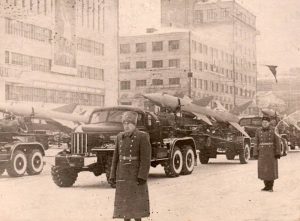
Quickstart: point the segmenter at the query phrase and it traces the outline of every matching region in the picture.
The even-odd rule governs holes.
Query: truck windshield
[[[245,118],[240,120],[240,125],[243,126],[261,126],[262,120],[261,118]]]
[[[121,110],[104,110],[102,111],[94,112],[92,115],[90,123],[93,124],[101,123],[106,122],[110,122],[121,123],[122,121],[122,116],[125,111]]]

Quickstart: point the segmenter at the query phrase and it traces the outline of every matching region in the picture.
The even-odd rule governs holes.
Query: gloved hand
[[[258,155],[253,156],[254,159],[257,160],[258,160]]]
[[[275,156],[276,159],[280,159],[281,155],[277,154]]]
[[[146,180],[142,179],[143,178],[138,178],[137,180],[137,184],[140,185],[142,185],[146,183]]]

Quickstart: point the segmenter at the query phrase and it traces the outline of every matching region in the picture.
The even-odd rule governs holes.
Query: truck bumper
[[[84,167],[84,158],[83,156],[75,155],[57,155],[55,158],[55,166],[64,167],[69,167],[80,168]]]

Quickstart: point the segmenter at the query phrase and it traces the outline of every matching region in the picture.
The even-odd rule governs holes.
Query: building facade
[[[233,109],[234,97],[241,104],[253,99],[255,95],[256,78],[252,76],[245,76],[243,75],[234,81],[232,66],[233,66],[233,57],[232,52],[228,46],[215,41],[205,35],[185,29],[177,29],[171,28],[133,36],[124,36],[120,38],[120,103],[128,105],[142,106],[147,107],[147,103],[140,94],[144,93],[163,92],[175,95],[183,95],[190,96],[195,99],[199,99],[208,96],[212,96],[219,101],[229,110]],[[234,96],[234,85],[236,89],[236,93]],[[189,73],[193,73],[191,77],[188,77]]]
[[[125,36],[120,38],[120,103],[135,105],[131,98],[142,92],[153,91],[162,91],[180,93],[196,98],[212,95],[217,99],[229,110],[235,106],[254,99],[256,92],[257,65],[256,58],[256,37],[257,33],[254,15],[234,1],[211,1],[205,2],[198,0],[161,0],[161,22],[162,30],[136,36]],[[155,44],[160,44],[161,50],[155,52],[153,48]],[[191,79],[187,77],[190,71],[193,75]],[[251,106],[247,112],[253,112]],[[178,45],[171,49],[173,44]]]
[[[97,106],[112,105],[117,103],[117,88],[118,46],[118,0],[107,1],[93,0],[70,0],[66,1],[54,0],[6,0],[1,2],[0,33],[0,98],[1,102],[8,101],[39,103],[46,103],[50,105],[54,105],[74,103],[86,106]]]

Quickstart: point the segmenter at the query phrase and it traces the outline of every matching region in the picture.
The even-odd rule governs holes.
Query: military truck
[[[217,158],[218,155],[226,155],[227,160],[234,160],[236,156],[239,156],[239,160],[241,164],[246,164],[250,158],[250,137],[247,137],[225,122],[215,122],[212,126],[204,125],[200,125],[201,128],[195,130],[192,135],[195,139],[200,151],[199,154],[199,159],[202,164],[207,164],[210,158]]]
[[[123,130],[123,126],[121,120],[123,113],[127,111],[133,111],[138,113],[137,129],[149,133],[152,149],[151,166],[163,165],[165,173],[168,177],[176,177],[180,175],[186,175],[192,173],[197,161],[196,148],[196,144],[194,139],[191,135],[191,130],[180,129],[176,125],[176,116],[169,114],[156,114],[138,108],[127,106],[118,106],[116,107],[110,107],[95,109],[90,116],[89,123],[78,127],[71,135],[71,143],[70,148],[59,153],[55,158],[55,164],[52,168],[51,172],[54,183],[60,187],[69,187],[74,184],[80,172],[87,171],[94,173],[95,177],[105,173],[107,178],[109,177],[113,153],[115,146],[116,135]],[[97,161],[93,163],[88,163],[89,159],[93,158]]]

